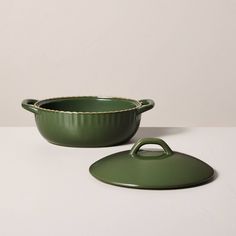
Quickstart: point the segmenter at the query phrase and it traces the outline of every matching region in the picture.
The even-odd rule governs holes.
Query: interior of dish
[[[68,98],[59,98],[44,100],[38,102],[37,106],[41,107],[41,108],[60,111],[81,112],[103,112],[116,111],[130,109],[137,107],[139,104],[137,101],[129,99],[115,98],[109,98],[87,97],[70,97]]]

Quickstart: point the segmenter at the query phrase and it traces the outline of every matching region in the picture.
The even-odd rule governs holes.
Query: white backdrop
[[[232,126],[236,124],[236,1],[230,0],[133,0],[98,0],[88,0],[84,1],[74,0],[43,0],[39,1],[25,0],[2,0],[0,4],[0,105],[1,111],[0,126],[29,126],[34,124],[33,116],[20,107],[21,100],[25,98],[34,98],[41,99],[58,96],[91,95],[122,96],[136,99],[151,98],[156,101],[156,107],[143,115],[142,126]]]

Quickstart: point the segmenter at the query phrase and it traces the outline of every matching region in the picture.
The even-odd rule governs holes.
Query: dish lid
[[[94,177],[103,182],[124,187],[148,189],[167,189],[191,187],[205,183],[211,180],[214,175],[214,169],[204,162],[194,157],[181,153],[173,151],[171,149],[163,140],[156,138],[144,138],[136,142],[133,146],[131,150],[116,153],[99,160],[90,166],[90,172]],[[164,149],[152,151],[139,149],[146,144],[158,144]]]

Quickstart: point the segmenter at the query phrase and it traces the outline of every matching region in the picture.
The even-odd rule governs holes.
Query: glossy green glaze
[[[55,98],[38,101],[33,99],[27,99],[22,102],[22,106],[27,110],[34,113],[37,126],[42,136],[52,143],[65,146],[84,147],[95,147],[116,145],[128,141],[136,132],[139,126],[141,117],[141,113],[153,108],[154,102],[150,99],[138,101],[130,99],[118,98],[85,97],[84,97],[67,97],[63,98]]]
[[[172,151],[168,145],[163,140],[156,138],[146,138],[138,141],[131,150],[125,151],[110,155],[94,163],[90,168],[90,172],[94,177],[103,182],[124,187],[148,189],[172,189],[196,186],[207,182],[214,176],[214,170],[209,165],[198,159],[182,153]],[[162,151],[153,151],[141,150],[140,147],[146,144],[159,144],[164,150]]]

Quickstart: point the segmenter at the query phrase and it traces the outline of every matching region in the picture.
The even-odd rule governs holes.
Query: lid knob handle
[[[173,152],[169,146],[168,146],[166,142],[161,139],[157,138],[141,138],[143,139],[139,139],[133,146],[130,152],[131,156],[132,155],[138,154],[137,153],[142,146],[148,144],[155,144],[160,145],[163,149],[165,154],[168,155],[172,155],[173,153]]]

